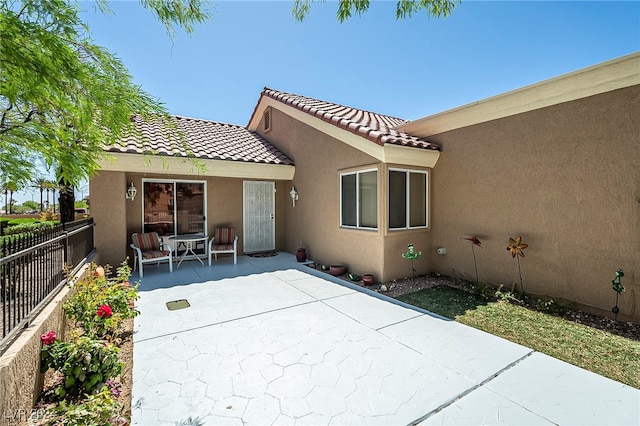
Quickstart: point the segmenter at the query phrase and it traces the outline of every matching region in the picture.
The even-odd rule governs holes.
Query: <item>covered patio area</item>
[[[362,289],[297,263],[293,254],[281,253],[267,258],[239,257],[237,266],[230,257],[223,257],[211,267],[188,261],[170,274],[167,265],[147,268],[141,282],[140,315],[135,319],[132,424],[171,424],[525,424],[638,424],[640,420],[640,391],[502,339]],[[166,302],[187,299],[189,307],[169,311]]]

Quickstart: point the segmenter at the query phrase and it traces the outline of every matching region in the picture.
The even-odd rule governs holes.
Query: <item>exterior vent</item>
[[[266,109],[263,115],[263,117],[264,129],[265,133],[271,130],[271,109],[269,108],[267,109]]]

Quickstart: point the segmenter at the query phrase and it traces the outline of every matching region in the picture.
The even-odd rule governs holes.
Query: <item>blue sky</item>
[[[136,1],[118,1],[110,3],[115,14],[105,15],[95,11],[92,2],[81,2],[94,42],[107,48],[118,56],[144,90],[161,100],[172,114],[246,125],[264,86],[406,119],[416,119],[602,62],[640,50],[640,2],[463,1],[447,19],[428,18],[422,13],[406,20],[395,21],[395,1],[373,1],[369,12],[341,24],[335,17],[337,2],[314,3],[309,17],[301,24],[292,18],[290,1],[220,1],[211,3],[212,21],[197,27],[194,35],[178,34],[173,41],[158,21]]]
[[[300,24],[290,14],[292,3],[287,1],[225,1],[212,3],[213,21],[198,27],[192,36],[181,34],[172,42],[161,25],[135,1],[112,2],[115,15],[87,14],[87,20],[95,41],[118,55],[144,89],[165,103],[173,114],[246,125],[264,86],[408,119],[419,118],[640,50],[640,2],[493,2],[463,1],[448,19],[430,19],[421,14],[408,20],[395,21],[395,1],[373,1],[370,12],[341,24],[335,19],[336,1],[313,4],[310,16]]]

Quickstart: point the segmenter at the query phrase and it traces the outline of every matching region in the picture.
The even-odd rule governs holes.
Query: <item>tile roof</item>
[[[124,138],[119,145],[109,146],[106,151],[113,152],[175,156],[194,156],[200,159],[224,160],[289,165],[293,164],[290,159],[257,133],[253,132],[242,126],[199,119],[176,116],[170,116],[171,122],[175,125],[175,129],[158,117],[144,120],[139,115],[131,117],[142,136],[131,135]],[[179,134],[176,130],[181,131],[184,138],[184,144],[180,139]]]
[[[346,130],[370,140],[379,145],[390,144],[427,149],[440,150],[439,145],[411,135],[395,130],[394,127],[407,123],[407,120],[362,110],[333,103],[280,91],[265,87],[260,96],[266,96],[302,111],[333,125]],[[256,110],[252,112],[255,116]]]

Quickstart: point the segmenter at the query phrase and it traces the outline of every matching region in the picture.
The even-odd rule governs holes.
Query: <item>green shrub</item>
[[[89,396],[84,400],[78,403],[71,403],[63,400],[56,409],[56,418],[50,424],[58,426],[75,426],[98,425],[122,425],[126,424],[126,420],[121,415],[123,406],[115,400],[108,387],[105,386],[100,392]]]
[[[13,224],[13,221],[10,221],[8,225],[4,230],[4,235],[13,235],[17,234],[37,232],[49,229],[51,229],[55,226],[55,222],[49,221],[45,222],[30,220],[32,221],[26,221],[22,223]]]
[[[51,368],[62,373],[65,378],[54,391],[58,397],[63,398],[67,396],[78,396],[84,394],[90,394],[105,387],[106,381],[118,375],[123,371],[124,364],[118,360],[119,348],[105,341],[93,339],[87,336],[81,336],[69,342],[62,342],[55,340],[55,333],[50,332],[40,337],[44,345],[41,351],[41,371],[44,372]]]
[[[70,299],[64,304],[64,311],[67,317],[83,328],[86,335],[94,338],[112,340],[117,337],[124,319],[135,317],[138,313],[134,306],[134,302],[138,297],[138,284],[132,286],[128,280],[131,271],[125,260],[117,270],[116,279],[108,279],[109,266],[105,272],[105,269],[94,264],[91,265],[89,271],[84,277],[73,284],[74,292]]]

